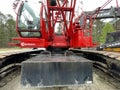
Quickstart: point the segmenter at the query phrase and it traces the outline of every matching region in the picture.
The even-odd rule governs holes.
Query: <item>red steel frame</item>
[[[16,38],[13,38],[13,40],[16,40],[21,41],[17,44],[14,44],[14,45],[27,48],[40,48],[38,47],[46,48],[50,47],[59,48],[75,48],[92,47],[96,45],[92,42],[92,18],[89,17],[89,23],[90,27],[89,29],[85,29],[85,26],[87,26],[87,16],[84,17],[84,26],[80,26],[79,21],[79,19],[75,19],[75,12],[76,0],[63,0],[62,4],[61,4],[60,0],[56,0],[56,4],[55,6],[51,6],[50,3],[51,0],[46,0],[46,7],[44,3],[42,3],[40,13],[41,14],[40,21],[40,27],[41,27],[39,31],[42,35],[41,37],[35,37],[37,38],[29,37],[22,37],[18,28],[18,15],[17,13],[16,25],[16,29],[20,37]],[[62,33],[61,35],[56,35],[55,32],[55,27],[56,23],[62,23],[63,28]],[[22,1],[18,10],[18,12],[19,12],[22,6],[23,2]],[[27,30],[31,32],[35,32],[37,31],[31,30]],[[46,19],[43,18],[43,15],[46,15]],[[47,29],[46,27],[46,22],[48,25]],[[46,14],[42,12],[45,11],[46,11]],[[69,1],[69,5],[68,3]]]

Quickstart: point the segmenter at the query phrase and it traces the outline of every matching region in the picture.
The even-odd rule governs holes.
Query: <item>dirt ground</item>
[[[18,74],[14,73],[10,76],[10,77],[6,79],[7,80],[9,81],[6,85],[0,88],[0,90],[120,90],[120,82],[113,79],[109,76],[100,71],[99,71],[95,69],[94,68],[93,78],[94,76],[93,80],[93,84],[82,85],[76,86],[72,86],[61,88],[23,88],[20,83],[20,72],[16,73]],[[11,81],[9,78],[12,78]],[[1,80],[0,85],[2,82]]]

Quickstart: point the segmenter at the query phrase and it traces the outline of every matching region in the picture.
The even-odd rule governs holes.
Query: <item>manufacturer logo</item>
[[[35,46],[35,43],[29,43],[21,42],[21,46]]]

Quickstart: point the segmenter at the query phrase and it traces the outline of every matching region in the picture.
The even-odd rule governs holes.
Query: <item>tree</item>
[[[18,36],[17,35],[15,29],[15,21],[11,15],[10,14],[6,15],[4,15],[1,11],[0,14],[0,48],[3,48],[8,47],[8,43],[11,42],[11,38],[14,37]]]
[[[100,37],[100,41],[102,44],[105,43],[106,39],[107,32],[108,33],[115,31],[112,24],[108,23],[106,23],[102,30],[101,36]]]
[[[102,29],[104,26],[104,22],[103,22],[100,20],[95,20],[93,24],[93,41],[96,42],[100,42],[100,38],[102,30]]]
[[[8,40],[7,38],[9,44],[10,41],[11,43],[11,38],[18,36],[17,35],[16,31],[15,30],[15,21],[11,15],[9,13],[7,16],[7,20],[5,24],[5,25],[7,32]]]
[[[1,11],[0,14],[0,47],[3,47],[5,42],[6,42],[6,38],[5,40],[6,36],[5,31],[4,32],[5,28],[6,17]]]

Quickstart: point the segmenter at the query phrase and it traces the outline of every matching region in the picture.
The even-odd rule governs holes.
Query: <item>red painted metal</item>
[[[16,29],[20,37],[18,38],[14,38],[14,40],[16,40],[20,41],[19,44],[14,44],[14,45],[22,47],[28,47],[32,48],[39,47],[47,48],[49,47],[64,48],[83,48],[94,47],[95,45],[92,40],[92,22],[95,21],[91,18],[96,14],[90,15],[86,15],[83,13],[76,18],[75,17],[75,12],[76,0],[47,0],[44,2],[39,2],[41,3],[40,10],[39,27],[41,27],[37,30],[29,29],[20,29],[18,24],[21,13],[21,9],[22,9],[25,2],[22,2],[19,6],[19,8],[17,14],[16,25]],[[104,5],[96,10],[95,13],[98,13],[100,9],[104,8],[107,4],[108,4],[113,0],[108,0]],[[25,37],[20,34],[26,32],[24,33],[36,34],[34,35],[38,34],[38,36],[25,36]],[[20,1],[21,0],[16,0],[19,2],[15,3],[14,4],[14,9],[16,9],[17,5]],[[80,18],[83,18],[82,25],[80,25],[79,20],[80,22]],[[56,31],[57,29],[57,33]],[[40,37],[39,35],[40,33]]]

